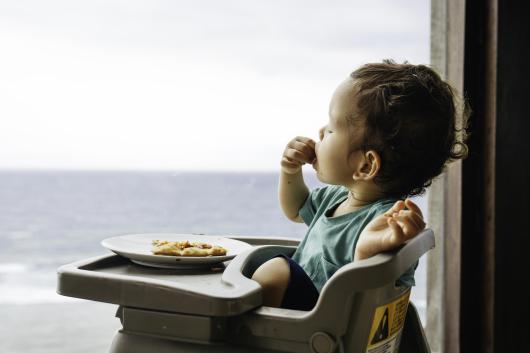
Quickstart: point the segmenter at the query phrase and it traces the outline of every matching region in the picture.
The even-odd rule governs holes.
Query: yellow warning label
[[[409,301],[410,289],[408,291],[394,301],[390,303],[376,308],[370,331],[368,345],[366,353],[395,353],[397,346],[397,339],[404,325],[407,310]]]

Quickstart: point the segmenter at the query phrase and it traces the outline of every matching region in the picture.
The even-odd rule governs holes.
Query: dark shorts
[[[319,293],[312,281],[301,266],[289,257],[285,255],[278,255],[274,257],[283,257],[288,261],[290,269],[290,279],[280,308],[309,311],[313,309],[319,297]]]

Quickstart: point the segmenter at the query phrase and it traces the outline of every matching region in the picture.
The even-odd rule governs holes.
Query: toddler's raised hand
[[[288,143],[284,151],[283,156],[281,162],[281,168],[285,173],[290,174],[294,174],[300,171],[303,164],[307,163],[311,163],[315,160],[316,156],[315,151],[315,141],[307,137],[297,136]]]
[[[355,251],[354,260],[359,260],[370,257],[378,253],[391,250],[397,247],[418,234],[425,228],[422,212],[417,205],[413,203],[409,198],[404,201],[398,201],[387,211],[383,214],[373,219],[364,229],[360,235]]]

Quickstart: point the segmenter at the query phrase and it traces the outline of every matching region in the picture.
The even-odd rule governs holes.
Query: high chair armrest
[[[342,267],[333,275],[323,289],[323,293],[327,285],[337,281],[343,281],[348,283],[348,289],[363,290],[381,287],[391,282],[396,280],[412,266],[424,254],[435,246],[434,232],[430,229],[425,229],[419,234],[397,249],[392,251],[378,254],[370,258],[353,262]]]
[[[435,247],[434,232],[430,229],[426,229],[397,250],[390,252],[379,254],[367,259],[354,262],[341,267],[328,281],[324,286],[314,310],[317,312],[334,312],[340,310],[333,304],[337,302],[345,302],[352,293],[366,291],[372,289],[381,288],[393,283],[404,273],[425,253]]]
[[[229,284],[244,281],[255,281],[250,280],[251,276],[260,265],[277,255],[283,254],[289,256],[293,254],[296,249],[296,246],[273,245],[261,245],[245,251],[235,257],[229,264],[225,270],[222,277],[222,281]]]

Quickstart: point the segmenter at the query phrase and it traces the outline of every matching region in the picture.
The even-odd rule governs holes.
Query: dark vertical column
[[[530,294],[525,288],[530,278],[530,229],[528,225],[530,218],[530,83],[530,26],[528,1],[498,1],[498,52],[496,157],[495,216],[496,229],[495,234],[495,297],[494,304],[495,332],[495,352],[529,352],[530,306],[528,302]]]
[[[528,304],[529,292],[523,289],[530,276],[530,229],[528,225],[530,206],[530,99],[526,97],[530,92],[528,81],[530,77],[530,22],[528,18],[528,6],[524,1],[466,0],[466,29],[464,69],[464,87],[474,110],[469,141],[470,157],[463,162],[462,175],[463,191],[462,232],[461,307],[461,352],[527,352],[530,309]]]
[[[492,262],[494,258],[489,254],[489,250],[494,247],[494,219],[486,217],[494,205],[494,184],[485,180],[494,180],[496,174],[493,167],[489,162],[494,155],[495,135],[489,134],[496,119],[495,110],[491,105],[496,100],[495,87],[489,85],[496,79],[495,67],[496,51],[492,46],[492,32],[496,33],[496,23],[490,23],[490,18],[494,17],[487,1],[475,0],[466,0],[466,24],[464,66],[464,91],[473,110],[469,127],[470,135],[468,140],[469,154],[462,167],[462,210],[461,273],[460,352],[493,353],[492,337],[493,327],[493,319],[487,314],[492,312],[494,268]]]

